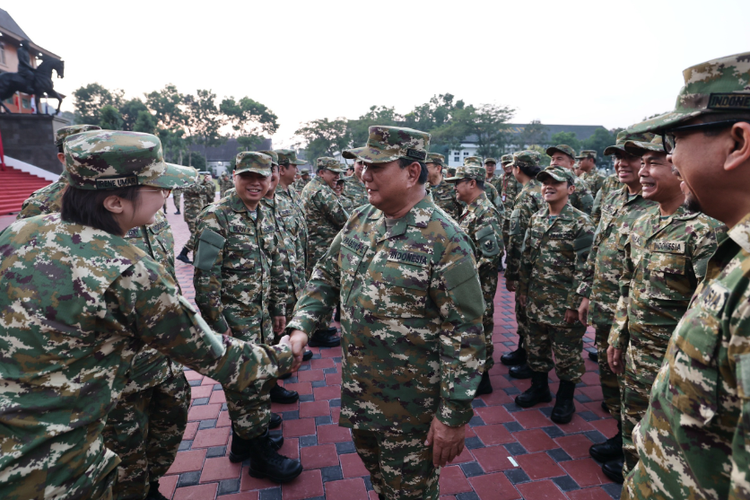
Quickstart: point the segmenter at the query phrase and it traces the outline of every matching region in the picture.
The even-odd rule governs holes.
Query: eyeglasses
[[[725,120],[721,121],[706,123],[701,123],[677,127],[667,130],[661,133],[664,150],[667,154],[672,154],[675,148],[675,132],[693,132],[701,130],[726,128],[736,123],[744,122],[742,120]]]
[[[171,192],[171,189],[166,188],[162,188],[143,186],[145,187],[141,187],[141,190],[153,191],[161,193],[164,198],[168,197]]]

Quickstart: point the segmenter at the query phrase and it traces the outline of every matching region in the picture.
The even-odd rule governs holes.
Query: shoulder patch
[[[704,308],[718,315],[722,310],[729,295],[729,290],[723,285],[717,282],[713,282],[706,288],[699,299],[699,305]]]

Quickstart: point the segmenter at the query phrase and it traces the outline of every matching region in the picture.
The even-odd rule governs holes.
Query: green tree
[[[134,98],[123,103],[119,108],[121,114],[124,122],[123,129],[132,131],[135,130],[135,126],[140,112],[144,111],[148,112],[148,108],[140,99]]]
[[[248,136],[242,136],[236,137],[239,145],[238,152],[243,151],[254,151],[258,148],[262,141],[262,137],[255,135]]]
[[[156,125],[156,120],[152,114],[147,110],[142,110],[138,112],[137,118],[132,130],[139,132],[147,133],[152,134],[155,132],[157,124]]]
[[[204,155],[197,151],[192,151],[191,157],[192,163],[191,165],[199,171],[203,171],[207,170],[207,163],[206,159]]]
[[[177,129],[186,128],[187,117],[183,108],[185,104],[185,96],[179,92],[174,84],[168,84],[162,90],[153,92],[146,94],[146,105],[154,114],[159,128],[169,130],[173,132]]]
[[[99,111],[99,122],[98,124],[101,128],[111,130],[122,130],[123,124],[123,118],[118,109],[112,105],[109,104],[102,107]]]
[[[590,137],[581,142],[581,149],[596,150],[598,161],[604,158],[603,151],[609,146],[615,144],[616,140],[616,134],[614,134],[608,130],[603,128],[597,128]]]
[[[543,167],[549,166],[551,162],[551,158],[546,153],[546,148],[542,147],[542,145],[534,144],[529,147],[529,150],[538,152],[540,155],[540,165]]]
[[[574,132],[559,132],[550,136],[550,144],[553,145],[565,144],[571,147],[577,152],[581,149],[581,144]]]
[[[248,97],[244,97],[236,102],[233,96],[222,100],[218,110],[226,117],[227,122],[232,126],[233,130],[241,136],[259,136],[262,134],[273,135],[278,129],[278,117],[266,106]]]
[[[351,141],[348,131],[347,119],[341,118],[331,120],[325,118],[307,122],[294,133],[301,137],[306,144],[305,149],[307,158],[312,161],[321,156],[331,156],[349,147]]]
[[[208,147],[219,145],[226,141],[226,137],[219,135],[220,128],[226,124],[226,119],[220,112],[216,104],[216,96],[211,90],[199,89],[195,95],[189,94],[184,96],[182,108],[184,112],[185,122],[185,127],[188,133],[187,138],[188,144],[197,144],[201,146],[204,153]],[[192,165],[191,157],[194,151],[188,150],[188,165]]]
[[[404,125],[419,130],[429,132],[442,126],[448,123],[453,117],[454,109],[464,109],[464,102],[460,100],[454,103],[454,95],[447,93],[434,96],[428,102],[415,107],[412,111],[404,115]]]
[[[381,106],[371,106],[369,111],[355,120],[348,120],[347,124],[348,134],[350,141],[350,146],[355,147],[363,146],[367,142],[369,135],[369,127],[373,125],[394,126],[402,125],[404,120],[402,116],[397,113],[393,107]]]
[[[529,124],[525,125],[520,133],[516,135],[513,142],[521,149],[522,149],[530,145],[542,145],[548,143],[548,137],[549,129],[538,120],[532,120]]]
[[[104,106],[109,105],[119,109],[122,104],[123,98],[123,90],[117,90],[111,91],[97,83],[92,83],[81,87],[74,91],[75,122],[79,124],[96,124],[100,123],[100,114],[101,110]]]
[[[484,157],[495,157],[502,154],[509,139],[507,122],[513,116],[514,112],[512,108],[489,104],[478,106],[469,105],[461,109],[456,109],[452,120],[434,131],[434,136],[451,149],[460,149],[461,143],[470,138],[476,141],[477,146],[477,155]]]

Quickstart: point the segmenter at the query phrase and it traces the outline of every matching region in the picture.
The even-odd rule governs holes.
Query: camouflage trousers
[[[503,248],[508,249],[509,241],[509,232],[510,220],[511,219],[503,217],[502,230],[502,236],[503,244],[504,244]],[[506,213],[510,213],[508,212],[506,211]]]
[[[195,211],[195,208],[189,206],[185,206],[183,211],[184,219],[188,226],[190,233],[190,237],[185,245],[188,250],[192,252],[194,250],[196,242],[196,232],[200,210]]]
[[[528,344],[527,340],[529,332],[529,321],[524,308],[520,304],[517,299],[517,294],[515,308],[517,327],[517,333],[519,337],[518,344],[519,348],[523,346],[526,350],[528,348]]]
[[[625,359],[625,371],[622,381],[622,407],[621,411],[623,447],[624,456],[623,475],[627,475],[635,466],[639,459],[637,451],[633,441],[633,430],[643,417],[648,407],[651,388],[665,356],[668,343],[673,330],[672,328],[657,328],[650,325],[648,333],[644,332],[644,328],[636,324],[629,323],[630,341],[627,348]]]
[[[490,272],[480,274],[480,280],[486,307],[485,308],[483,319],[483,328],[485,337],[486,355],[486,359],[484,367],[484,372],[488,372],[494,367],[494,360],[493,356],[494,352],[493,336],[494,328],[494,298],[497,290],[498,280],[498,272],[496,267],[488,271]]]
[[[353,440],[357,452],[370,474],[373,487],[381,500],[418,499],[439,500],[439,479],[440,469],[433,466],[432,446],[424,446],[428,428],[422,433],[399,434],[352,429]]]
[[[585,370],[582,354],[583,342],[586,326],[578,322],[570,327],[553,326],[529,320],[529,332],[527,340],[528,365],[534,372],[547,373],[554,368],[559,379],[575,383],[579,383]]]
[[[178,190],[174,190],[172,191],[173,195],[173,198],[174,204],[177,210],[181,210],[181,201],[182,195],[180,191]]]
[[[143,391],[133,393],[120,399],[115,407],[108,415],[103,434],[105,445],[119,456],[121,461],[117,469],[117,481],[113,487],[113,497],[118,500],[131,499],[143,500],[148,494],[149,484],[158,481],[168,470],[175,458],[186,427],[191,395],[191,391],[184,374],[180,372],[160,384]]]
[[[620,420],[621,396],[621,391],[619,377],[610,368],[607,360],[608,338],[611,327],[611,323],[606,325],[594,325],[595,331],[595,342],[597,350],[598,358],[599,377],[604,401],[608,408],[609,413],[616,419]]]

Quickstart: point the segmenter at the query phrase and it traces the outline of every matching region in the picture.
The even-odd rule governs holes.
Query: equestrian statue
[[[3,101],[17,92],[21,92],[35,96],[37,113],[40,112],[40,97],[56,98],[58,102],[56,114],[59,114],[61,103],[65,96],[55,91],[53,87],[52,76],[53,69],[57,74],[58,78],[64,78],[64,61],[50,58],[43,61],[36,69],[31,64],[28,50],[29,42],[24,39],[18,50],[19,65],[17,73],[7,72],[0,74],[0,106],[10,113]]]

